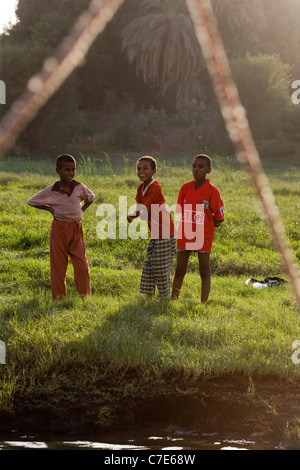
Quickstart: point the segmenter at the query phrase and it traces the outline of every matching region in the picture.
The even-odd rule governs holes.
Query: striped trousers
[[[144,263],[141,277],[139,293],[154,294],[155,290],[155,287],[157,287],[159,294],[164,297],[170,297],[170,278],[173,259],[175,253],[176,241],[173,237],[166,239],[150,239],[147,249],[147,257]]]

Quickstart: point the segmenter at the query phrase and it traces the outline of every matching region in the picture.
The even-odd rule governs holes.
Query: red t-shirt
[[[165,203],[165,199],[163,195],[161,185],[155,180],[153,180],[147,187],[145,192],[143,192],[143,182],[137,189],[136,202],[146,207],[142,211],[139,207],[136,209],[141,211],[140,217],[147,220],[149,229],[151,232],[151,238],[156,239],[169,238],[174,236],[174,225],[170,214],[167,210]]]
[[[219,221],[224,219],[224,209],[219,190],[207,180],[196,192],[195,187],[195,180],[183,185],[180,190],[177,203],[179,210],[182,214],[178,229],[177,240],[177,247],[181,249],[189,249],[199,251],[210,252],[212,247],[213,237],[215,228],[214,223],[214,219]]]

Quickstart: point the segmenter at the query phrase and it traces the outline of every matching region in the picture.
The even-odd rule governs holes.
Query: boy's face
[[[60,177],[60,180],[61,182],[66,184],[70,184],[73,179],[75,175],[76,167],[75,163],[71,162],[64,162],[62,167],[60,168],[56,168],[56,170]]]
[[[193,162],[192,170],[194,179],[198,181],[205,179],[207,174],[211,172],[211,167],[209,167],[204,159],[200,158],[195,158]]]
[[[152,179],[154,174],[156,173],[156,169],[153,169],[150,162],[146,160],[142,160],[138,162],[137,167],[137,172],[139,179],[147,185]]]

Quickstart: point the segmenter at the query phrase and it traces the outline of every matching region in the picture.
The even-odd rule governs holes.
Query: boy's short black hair
[[[208,167],[211,167],[212,161],[210,157],[208,155],[204,154],[199,154],[194,157],[195,158],[199,158],[203,159],[206,163]]]
[[[137,164],[141,161],[145,160],[149,162],[150,162],[151,168],[156,170],[157,168],[157,163],[155,159],[151,156],[143,156],[138,159]]]
[[[70,162],[75,164],[76,166],[76,161],[74,157],[72,155],[68,154],[62,154],[58,156],[56,160],[56,168],[62,168],[63,164],[66,162]]]

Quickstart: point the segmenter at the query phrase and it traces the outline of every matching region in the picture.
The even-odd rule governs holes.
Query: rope
[[[290,279],[298,306],[300,310],[300,287],[299,270],[295,258],[289,245],[274,197],[267,178],[262,169],[261,161],[253,140],[245,110],[240,101],[238,91],[232,77],[228,60],[214,17],[210,0],[186,0],[187,5],[193,22],[196,34],[212,80],[229,136],[236,149],[238,160],[244,164],[260,199],[264,213],[271,229],[274,240],[281,255],[286,272]]]

